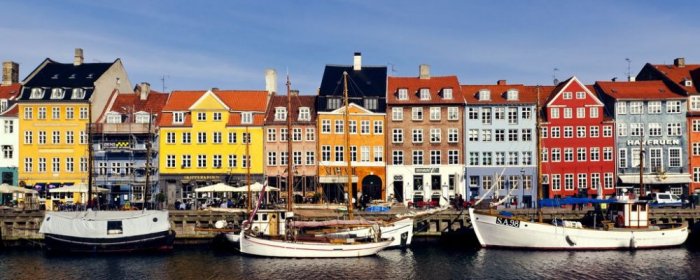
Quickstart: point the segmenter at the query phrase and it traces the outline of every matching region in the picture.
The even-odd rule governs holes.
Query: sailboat
[[[675,224],[651,225],[649,221],[649,206],[648,201],[638,199],[632,196],[620,195],[613,199],[567,198],[569,203],[608,203],[607,213],[603,214],[599,223],[594,219],[592,226],[585,226],[579,221],[569,221],[556,219],[551,223],[544,223],[542,219],[542,206],[558,206],[558,201],[546,200],[542,199],[542,184],[538,184],[539,188],[538,221],[532,221],[515,217],[506,213],[494,213],[492,209],[482,210],[469,209],[471,223],[478,240],[482,247],[498,247],[528,249],[557,250],[627,250],[658,248],[678,246],[685,242],[689,233],[687,224]],[[643,171],[643,157],[640,156],[640,178]],[[539,140],[537,155],[541,154]],[[644,190],[643,184],[641,180],[640,193]],[[538,120],[538,136],[541,128]]]
[[[283,218],[282,213],[274,218],[279,222],[285,219],[285,235],[265,235],[256,233],[256,229],[253,225],[255,219],[261,220],[259,215],[266,215],[268,219],[270,214],[257,214],[257,207],[243,224],[243,228],[239,234],[239,249],[241,253],[252,255],[268,257],[297,258],[334,258],[372,256],[390,245],[394,240],[381,238],[379,225],[373,225],[373,235],[369,237],[359,237],[351,235],[323,236],[317,236],[303,235],[298,232],[298,228],[294,228],[293,213],[291,184],[293,180],[292,163],[289,159],[287,172],[288,192],[287,207]],[[347,85],[347,73],[344,73],[345,117],[347,126],[348,110]],[[348,215],[352,218],[352,202],[349,198],[348,203]],[[290,101],[290,82],[287,78],[287,87],[288,101]],[[291,143],[288,139],[288,151],[292,150]],[[291,112],[291,102],[288,102],[288,112]],[[288,116],[287,125],[291,127],[291,121]],[[348,147],[344,150],[348,153]],[[347,182],[351,182],[350,177]],[[349,193],[351,188],[347,188]]]
[[[133,211],[93,211],[92,188],[93,183],[92,160],[92,127],[88,126],[88,162],[89,166],[88,183],[88,208],[84,211],[60,212],[46,211],[39,232],[44,234],[45,250],[55,252],[91,253],[129,252],[136,251],[149,251],[153,250],[166,251],[171,250],[175,237],[175,232],[171,229],[168,211],[162,210],[147,210],[144,202],[144,209]],[[149,136],[147,144],[147,151],[146,174],[150,172],[151,145]],[[146,177],[145,192],[148,192],[149,180],[148,174]],[[149,133],[151,130],[151,124],[149,119]]]

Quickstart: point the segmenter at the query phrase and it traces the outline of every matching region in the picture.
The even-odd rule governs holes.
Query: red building
[[[614,122],[604,113],[604,105],[591,90],[582,84],[575,76],[560,83],[550,92],[543,92],[540,100],[542,104],[540,143],[541,149],[540,165],[544,190],[543,196],[551,198],[579,195],[591,197],[598,197],[601,190],[605,196],[615,195]]]

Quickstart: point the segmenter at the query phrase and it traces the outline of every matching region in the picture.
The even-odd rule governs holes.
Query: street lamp
[[[524,175],[525,172],[524,168],[521,168],[520,172],[521,178],[521,193],[522,193],[521,197],[520,202],[523,207],[525,206],[524,201],[524,195],[525,191],[524,186],[525,186]]]

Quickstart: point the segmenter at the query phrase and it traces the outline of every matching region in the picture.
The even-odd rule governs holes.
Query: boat
[[[480,245],[485,248],[496,247],[527,249],[558,250],[629,250],[659,248],[678,246],[684,243],[688,237],[689,232],[687,223],[676,224],[652,225],[649,221],[649,212],[650,206],[648,201],[635,198],[634,192],[623,193],[611,199],[569,198],[563,200],[553,199],[542,199],[541,183],[537,185],[541,188],[538,193],[537,221],[517,218],[504,211],[496,213],[494,209],[483,210],[469,209],[471,223]],[[582,203],[605,203],[607,208],[605,212],[594,212],[593,221],[590,225],[585,225],[580,221],[569,221],[556,219],[549,223],[544,223],[542,219],[542,206],[560,206],[564,204],[580,204]],[[643,169],[643,155],[641,159],[640,174]],[[643,193],[643,181],[640,185],[640,193]],[[538,155],[540,149],[538,144]]]
[[[272,213],[258,212],[258,207],[266,186],[264,185],[256,207],[247,220],[243,222],[242,229],[238,238],[239,251],[244,254],[266,257],[293,258],[337,258],[360,257],[374,255],[391,245],[394,240],[382,238],[379,225],[375,224],[371,226],[373,235],[368,236],[362,236],[340,233],[324,236],[317,236],[301,233],[301,227],[294,227],[294,220],[293,203],[291,186],[288,190],[287,210]],[[347,73],[343,74],[345,101],[345,125],[348,125]],[[352,208],[352,201],[348,199],[348,207],[349,223],[354,223]],[[291,84],[287,78],[287,97],[291,100],[290,89]],[[292,172],[287,172],[287,182],[292,182]],[[288,171],[293,170],[291,161],[288,161]],[[287,126],[291,128],[291,118],[287,117]],[[292,141],[288,141],[288,151],[292,150]],[[348,184],[349,197],[352,197],[351,189]],[[288,102],[288,112],[290,112],[291,102]],[[349,147],[344,150],[349,153]],[[256,221],[262,227],[256,226]],[[348,142],[346,133],[346,147]],[[261,232],[266,231],[267,235]],[[348,183],[352,182],[348,178]]]
[[[145,210],[146,202],[143,210],[121,211],[93,211],[92,178],[92,171],[88,175],[88,196],[87,210],[81,211],[60,212],[46,211],[39,232],[44,234],[44,246],[47,251],[54,252],[85,253],[101,253],[147,251],[167,251],[172,249],[176,233],[171,228],[168,211],[162,210]],[[88,135],[88,158],[89,170],[92,170],[92,137]],[[150,173],[150,155],[146,164],[146,173]],[[148,192],[149,178],[147,175],[144,193]],[[146,145],[149,156],[151,146],[149,141]],[[92,129],[88,129],[90,134]]]

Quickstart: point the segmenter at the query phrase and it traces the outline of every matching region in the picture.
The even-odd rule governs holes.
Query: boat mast
[[[292,133],[291,94],[291,83],[288,75],[286,84],[287,88],[287,152],[287,211],[293,211],[293,179],[294,179],[292,167],[292,141],[291,137]]]
[[[92,132],[93,128],[92,117],[91,103],[88,103],[88,107],[89,117],[87,126],[88,148],[88,179],[87,208],[92,208],[92,198],[93,164],[93,147]]]
[[[644,190],[645,188],[643,180],[644,160],[644,153],[643,148],[644,150],[643,139],[643,130],[641,130],[640,133],[640,149],[639,153],[640,165],[640,171],[639,175],[640,181],[639,195],[640,197],[645,194]]]
[[[250,214],[252,207],[252,196],[250,184],[250,162],[249,158],[250,156],[249,151],[249,147],[251,138],[249,132],[248,126],[246,124],[245,133],[243,139],[245,142],[246,150],[245,148],[246,154],[243,160],[246,165],[246,173],[247,195],[247,210],[248,214]]]
[[[354,196],[352,189],[351,161],[349,147],[349,109],[348,92],[347,79],[348,75],[347,71],[343,71],[343,82],[344,104],[345,108],[344,113],[345,139],[345,160],[347,161],[346,176],[347,174],[346,191],[348,195],[348,209],[349,219],[354,219],[353,210],[353,205],[352,200]]]
[[[535,111],[537,115],[536,122],[536,130],[538,134],[536,138],[537,140],[537,154],[538,162],[540,163],[537,169],[537,179],[536,183],[538,187],[537,192],[537,210],[538,222],[541,223],[543,222],[543,215],[541,206],[539,202],[543,199],[542,176],[542,146],[541,134],[542,132],[541,121],[540,103],[540,87],[538,84],[537,89],[537,98],[536,109]]]
[[[143,210],[147,209],[148,198],[150,181],[151,161],[151,154],[152,144],[151,140],[152,134],[152,120],[153,116],[149,111],[148,133],[146,140],[146,152],[147,152],[145,168],[146,173],[145,174],[145,184],[143,194],[143,201],[144,199]]]

